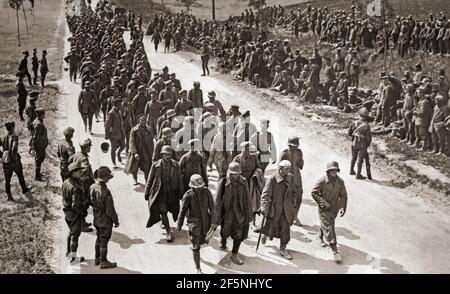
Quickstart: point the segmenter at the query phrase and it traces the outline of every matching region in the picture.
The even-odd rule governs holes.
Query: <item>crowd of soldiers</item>
[[[138,27],[131,29],[131,44],[128,50],[123,37],[124,30],[104,13],[108,1],[99,1],[95,12],[82,1],[81,15],[67,15],[67,22],[72,35],[69,39],[71,46],[70,52],[64,59],[68,65],[70,80],[74,82],[80,81],[78,109],[84,123],[86,136],[92,135],[93,118],[105,128],[105,138],[111,144],[102,144],[102,151],[110,151],[112,168],[118,170],[122,164],[125,172],[132,175],[135,185],[139,185],[138,176],[142,170],[146,182],[144,195],[149,211],[148,228],[159,223],[166,232],[166,242],[174,242],[169,220],[169,212],[180,231],[186,217],[196,270],[200,272],[200,249],[220,226],[220,248],[227,251],[227,238],[233,239],[231,259],[236,265],[244,262],[238,253],[241,244],[248,236],[250,227],[261,234],[263,244],[267,238],[280,238],[279,254],[286,259],[293,259],[286,247],[290,239],[290,225],[302,225],[297,216],[302,202],[303,188],[301,171],[304,165],[299,136],[289,138],[287,147],[278,158],[275,138],[268,130],[271,121],[265,119],[260,122],[260,130],[251,122],[249,110],[241,112],[239,105],[231,105],[227,112],[212,90],[205,99],[199,82],[195,82],[190,90],[183,89],[179,79],[166,67],[160,72],[153,74],[143,43],[144,32]],[[334,64],[326,58],[325,71],[340,77],[321,82],[322,59],[317,49],[309,60],[301,56],[297,50],[292,53],[288,42],[266,40],[264,31],[260,32],[254,44],[250,30],[243,29],[234,20],[218,28],[216,23],[200,20],[184,13],[173,15],[167,14],[155,17],[152,23],[155,49],[164,37],[166,50],[170,48],[170,40],[175,39],[175,49],[180,49],[183,44],[201,49],[204,74],[209,74],[208,63],[210,51],[217,52],[217,48],[244,51],[244,60],[239,77],[262,86],[267,79],[280,80],[273,88],[284,93],[292,93],[289,77],[294,74],[303,74],[306,93],[328,86],[330,97],[321,99],[338,104],[358,96],[349,89],[351,82],[355,90],[359,87],[356,74],[347,70],[357,57],[357,49],[351,48],[348,60],[337,50]],[[113,230],[119,223],[112,195],[106,184],[114,177],[110,167],[103,166],[94,171],[89,162],[89,154],[92,144],[89,138],[80,143],[80,151],[76,152],[72,140],[75,130],[69,126],[64,132],[65,138],[58,143],[58,156],[61,162],[61,176],[63,183],[63,202],[65,217],[69,230],[67,241],[67,254],[71,262],[85,259],[76,255],[80,233],[94,231],[85,220],[90,205],[94,211],[94,225],[97,236],[95,247],[95,264],[103,268],[114,268],[116,264],[107,260],[107,246]],[[420,100],[410,91],[402,107],[413,105],[413,136],[411,126],[406,134],[427,145],[421,124],[424,99],[440,101],[443,89],[438,87],[433,97],[426,90],[430,81],[418,70],[410,80],[401,80],[382,72],[381,99],[384,104],[365,104],[359,112],[360,118],[350,126],[348,133],[352,141],[352,157],[350,173],[362,180],[362,164],[366,163],[367,178],[371,179],[370,164],[367,150],[371,143],[370,111],[375,108],[383,125],[396,115],[390,96],[396,95],[395,107],[400,98],[403,87],[417,89]],[[321,224],[319,238],[323,246],[330,245],[335,261],[339,263],[342,259],[338,251],[334,223],[337,216],[344,216],[347,205],[347,194],[344,182],[337,174],[340,170],[337,162],[329,162],[326,168],[326,175],[314,185],[312,196],[318,205]],[[33,141],[32,147],[36,155],[36,166],[45,156],[43,122],[44,109],[37,109],[32,125]],[[8,124],[8,133],[1,142],[3,153],[17,154],[17,141],[13,126]],[[7,167],[18,175],[24,194],[29,191],[18,170],[20,158],[14,155],[10,165],[3,159],[5,173]],[[435,115],[431,121],[438,140],[432,143],[441,147],[442,130],[439,119],[446,115]],[[208,173],[214,166],[218,173],[217,191],[214,196],[208,187],[211,177]],[[267,165],[278,163],[274,175],[266,174]],[[257,68],[246,66],[244,61],[255,62],[259,57],[261,62]],[[269,68],[263,61],[267,54],[272,62]],[[291,56],[298,57],[294,63],[284,62]],[[315,102],[314,94],[308,93],[308,101]],[[262,223],[257,225],[257,215],[262,215]],[[441,109],[441,104],[436,103],[435,112]],[[410,124],[405,114],[405,124]],[[134,16],[128,21],[134,24]]]
[[[262,29],[255,32],[252,27],[259,27],[259,17],[248,11],[239,17],[231,17],[223,23],[199,19],[184,12],[155,16],[146,34],[153,34],[156,49],[161,35],[166,36],[166,45],[170,47],[170,41],[182,42],[183,48],[196,48],[201,56],[204,74],[209,73],[208,64],[211,55],[218,57],[218,66],[236,70],[236,78],[242,81],[247,81],[259,88],[269,88],[284,95],[292,94],[297,96],[300,102],[320,103],[336,107],[340,110],[348,113],[355,112],[364,107],[380,126],[375,128],[375,133],[392,133],[419,149],[441,154],[449,154],[450,123],[448,93],[450,85],[445,69],[437,68],[438,80],[434,81],[422,71],[422,64],[416,64],[414,72],[407,70],[403,74],[382,72],[380,76],[382,81],[377,89],[362,89],[360,85],[361,64],[360,53],[366,48],[372,48],[378,38],[376,34],[366,38],[356,33],[356,29],[345,28],[347,23],[350,27],[373,26],[367,21],[357,21],[359,12],[354,6],[349,18],[343,11],[330,11],[309,6],[297,14],[293,11],[286,13],[282,7],[266,7],[267,15],[279,25],[286,19],[304,19],[315,24],[332,24],[343,26],[344,35],[337,38],[338,42],[333,57],[322,57],[318,49],[314,48],[310,55],[298,49],[291,48],[289,40],[268,40],[266,31]],[[329,29],[315,29],[315,26],[309,26],[314,33],[320,33],[327,37]],[[418,102],[423,94],[427,99],[427,105]],[[409,17],[409,21],[402,27],[415,22]],[[342,17],[351,19],[349,21],[341,21]],[[401,28],[402,33],[407,29]],[[394,44],[399,43],[396,38]]]
[[[100,1],[95,11],[86,8],[81,16],[68,16],[67,20],[72,36],[70,54],[64,59],[68,64],[71,81],[76,82],[79,77],[81,87],[78,103],[86,134],[92,134],[93,118],[105,128],[105,138],[110,144],[102,143],[102,151],[107,152],[110,145],[111,163],[114,170],[118,170],[122,164],[126,174],[132,174],[135,184],[139,186],[138,175],[142,171],[146,182],[144,196],[148,202],[149,214],[147,228],[159,223],[166,232],[167,242],[174,242],[169,220],[169,212],[180,231],[186,217],[188,223],[194,261],[200,274],[200,246],[208,242],[216,229],[220,225],[221,249],[227,251],[227,238],[232,238],[231,260],[237,264],[245,263],[238,253],[241,243],[248,238],[250,226],[266,238],[280,238],[280,255],[287,259],[293,259],[286,247],[290,239],[290,228],[292,224],[302,225],[297,216],[302,202],[303,187],[301,173],[304,164],[299,137],[289,138],[288,145],[278,160],[274,136],[268,131],[270,120],[261,120],[260,130],[250,121],[250,111],[241,112],[238,105],[232,105],[227,112],[212,90],[204,101],[200,83],[196,81],[189,91],[182,89],[181,83],[167,67],[153,75],[143,43],[143,32],[136,28],[131,35],[131,44],[128,50],[123,39],[123,29],[100,13],[106,2]],[[111,169],[104,165],[94,172],[89,162],[89,154],[92,143],[88,138],[80,144],[80,151],[76,153],[72,140],[74,129],[69,127],[64,131],[65,139],[58,143],[58,155],[61,160],[61,175],[63,182],[63,204],[69,231],[67,242],[67,253],[72,262],[85,259],[76,255],[80,233],[93,230],[85,219],[88,207],[93,206],[97,241],[95,247],[95,264],[103,268],[111,268],[117,265],[107,260],[107,246],[113,226],[118,226],[119,222],[107,183],[113,176]],[[324,246],[329,242],[336,263],[342,260],[337,248],[333,219],[345,213],[347,196],[343,182],[337,175],[339,167],[335,161],[327,165],[327,175],[314,186],[313,197],[318,203],[322,226],[320,238]],[[218,173],[218,188],[214,197],[208,186],[212,176],[207,174],[214,166]],[[265,172],[268,165],[278,163],[278,168],[266,184]],[[264,219],[261,225],[257,224],[257,215],[262,215]],[[331,189],[326,185],[339,186]]]

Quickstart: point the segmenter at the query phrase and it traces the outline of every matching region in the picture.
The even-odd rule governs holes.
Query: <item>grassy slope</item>
[[[0,47],[0,135],[5,134],[4,123],[12,120],[16,121],[16,130],[19,136],[19,151],[21,155],[27,184],[34,186],[31,200],[20,194],[20,189],[16,175],[12,180],[12,194],[17,200],[14,204],[5,202],[4,180],[3,173],[0,178],[0,273],[48,273],[53,272],[47,260],[51,253],[51,241],[48,235],[48,223],[52,218],[49,212],[49,208],[56,199],[55,192],[60,188],[34,182],[34,157],[28,154],[28,147],[29,133],[24,122],[18,121],[17,106],[17,101],[14,84],[15,80],[14,75],[18,66],[22,51],[37,48],[39,53],[46,48],[48,52],[48,60],[50,72],[48,79],[49,86],[45,88],[38,101],[38,106],[47,108],[46,123],[50,140],[54,140],[56,111],[56,98],[58,94],[57,86],[51,82],[59,77],[62,52],[56,48],[62,48],[64,30],[58,28],[58,16],[64,1],[58,0],[49,0],[44,2],[36,1],[34,24],[32,17],[28,14],[30,33],[27,37],[25,27],[22,32],[26,35],[21,47],[17,46],[15,15],[12,9],[0,9],[0,35],[5,42]],[[54,174],[58,169],[58,163],[47,157],[43,167],[43,172],[50,176],[50,183],[59,183]],[[51,142],[48,151],[55,155],[55,142]],[[19,20],[23,23],[23,11]]]

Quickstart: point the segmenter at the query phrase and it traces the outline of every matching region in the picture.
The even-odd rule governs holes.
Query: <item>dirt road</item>
[[[149,37],[145,37],[144,43],[154,72],[166,65],[181,80],[183,88],[190,89],[194,80],[200,80],[204,94],[213,89],[226,109],[232,104],[239,104],[242,110],[251,109],[252,120],[256,123],[262,118],[269,118],[279,152],[285,148],[288,136],[301,135],[301,148],[304,154],[305,166],[303,171],[304,193],[300,216],[305,227],[292,227],[292,239],[288,246],[295,258],[291,261],[284,261],[278,254],[278,241],[269,241],[255,254],[257,235],[252,233],[240,248],[246,264],[239,266],[231,263],[227,252],[218,250],[218,232],[209,247],[202,249],[202,266],[205,273],[450,273],[450,252],[447,247],[450,242],[450,216],[439,210],[424,203],[421,199],[403,189],[389,185],[390,176],[377,169],[373,171],[374,181],[358,181],[346,174],[349,169],[349,157],[345,154],[339,154],[317,140],[306,119],[291,116],[290,112],[259,98],[250,92],[226,82],[213,72],[211,77],[200,77],[201,69],[198,60],[190,60],[176,53],[155,53]],[[101,271],[93,265],[95,233],[82,234],[80,238],[79,254],[84,255],[88,261],[76,266],[70,266],[64,256],[67,231],[65,223],[61,220],[60,247],[60,273],[193,273],[194,269],[186,227],[181,233],[177,233],[175,243],[167,244],[163,232],[157,225],[150,229],[145,228],[148,215],[147,205],[143,195],[144,186],[133,187],[132,180],[121,171],[116,171],[114,179],[109,183],[120,219],[120,227],[115,229],[109,247],[109,259],[118,262],[118,269]],[[315,239],[318,226],[317,208],[310,195],[312,184],[324,174],[325,165],[330,160],[337,160],[340,165],[349,196],[347,215],[337,220],[338,241],[344,258],[343,265],[333,264],[330,248],[321,248]],[[67,125],[75,128],[74,144],[91,136],[94,146],[89,158],[94,169],[110,163],[109,154],[101,153],[99,146],[104,140],[103,123],[94,123],[93,136],[83,133],[83,126],[81,118],[77,111],[77,101],[80,85],[71,83],[66,72],[61,85],[63,94],[60,103],[61,119],[59,136]],[[269,166],[268,173],[273,172],[273,166]],[[215,189],[214,180],[210,188]],[[141,174],[139,182],[144,182]],[[129,41],[128,33],[124,38]],[[88,221],[93,219],[89,214]]]

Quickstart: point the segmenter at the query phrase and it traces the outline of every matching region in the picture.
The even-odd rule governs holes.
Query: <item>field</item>
[[[34,157],[28,153],[29,132],[26,127],[25,122],[19,122],[17,110],[17,100],[15,90],[15,75],[19,62],[22,56],[21,52],[27,50],[31,52],[36,47],[40,56],[43,49],[48,51],[48,63],[50,72],[47,76],[47,86],[41,94],[37,103],[39,107],[44,107],[47,111],[45,121],[51,143],[47,151],[55,155],[55,139],[53,135],[56,129],[55,122],[58,88],[54,81],[59,78],[62,55],[62,50],[64,27],[64,19],[58,19],[65,1],[57,0],[47,1],[36,1],[34,18],[29,11],[29,2],[26,0],[27,16],[29,35],[26,31],[23,10],[19,13],[21,29],[21,46],[18,47],[16,19],[15,11],[7,6],[2,6],[0,13],[0,34],[2,41],[0,48],[0,135],[5,134],[4,123],[11,120],[16,122],[16,131],[19,136],[19,152],[22,158],[26,182],[32,188],[31,199],[21,195],[17,177],[13,175],[12,184],[12,195],[17,200],[13,203],[6,202],[3,173],[0,178],[0,273],[51,273],[52,269],[49,263],[52,247],[49,225],[53,219],[51,212],[52,204],[59,199],[55,194],[60,188],[52,186],[48,183],[58,183],[58,179],[53,177],[58,168],[58,162],[47,157],[42,169],[49,178],[49,182],[39,183],[34,183]],[[28,90],[40,90],[38,88]]]

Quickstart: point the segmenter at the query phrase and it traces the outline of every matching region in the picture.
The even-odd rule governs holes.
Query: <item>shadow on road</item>
[[[124,234],[115,231],[114,230],[111,239],[111,241],[116,243],[119,244],[122,249],[128,249],[133,245],[138,245],[143,244],[146,242],[142,239],[132,239],[127,236]]]
[[[137,271],[133,271],[119,266],[115,268],[111,269],[106,269],[102,270],[99,266],[95,266],[94,261],[93,259],[88,259],[80,265],[80,273],[83,274],[144,274],[141,272]]]

